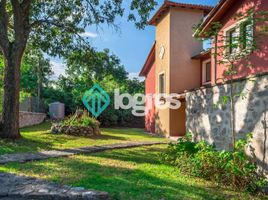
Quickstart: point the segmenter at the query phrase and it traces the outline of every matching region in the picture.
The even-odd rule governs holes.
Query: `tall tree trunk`
[[[3,52],[4,56],[5,63],[4,82],[4,91],[3,114],[2,118],[3,124],[3,128],[0,132],[0,137],[7,138],[16,139],[20,137],[19,128],[19,110],[20,70],[21,61],[27,42],[31,30],[30,19],[30,9],[32,0],[25,0],[21,1],[17,0],[11,0],[9,1],[12,7],[11,18],[13,18],[13,26],[14,35],[13,40],[9,41],[9,34],[8,30],[9,26],[9,14],[7,10],[7,0],[0,0],[0,47]]]
[[[38,96],[37,94],[38,98],[38,111],[36,112],[42,112],[40,111],[40,107],[41,101],[40,103],[41,99],[41,95],[42,81],[42,72],[41,68],[42,66],[41,59],[39,56],[38,69],[37,71],[38,75],[38,90],[37,92]]]
[[[21,56],[16,50],[13,45],[11,45],[8,52],[5,56],[5,60],[4,83],[4,91],[3,114],[2,118],[3,122],[3,129],[1,133],[0,134],[1,137],[5,138],[16,139],[20,137],[19,126],[19,107],[20,77],[20,67],[22,54]]]
[[[233,81],[234,79],[233,75],[234,69],[234,65],[235,64],[231,63],[231,71],[230,88],[230,120],[231,126],[232,142],[234,152],[236,149],[236,132],[235,128],[236,130],[235,124],[236,120],[235,115],[235,105],[234,100],[235,96],[234,91],[234,85]]]

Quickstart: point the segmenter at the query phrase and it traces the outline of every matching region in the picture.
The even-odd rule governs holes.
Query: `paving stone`
[[[87,190],[83,188],[72,188],[68,186],[64,186],[57,184],[34,178],[21,176],[18,176],[14,174],[8,174],[0,173],[0,181],[1,185],[0,194],[0,200],[33,200],[57,200],[88,200],[109,200],[109,193],[92,190]]]
[[[34,153],[27,153],[11,154],[1,155],[0,158],[0,165],[6,164],[12,162],[19,162],[21,163],[33,161],[43,160],[51,158],[65,157],[79,154],[83,154],[101,152],[107,150],[138,147],[143,146],[147,146],[163,144],[168,144],[168,142],[134,142],[132,143],[123,143],[107,145],[99,146],[84,147],[80,148],[69,149],[57,150],[45,151]]]

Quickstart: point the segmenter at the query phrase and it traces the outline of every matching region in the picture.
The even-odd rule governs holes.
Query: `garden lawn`
[[[74,156],[67,158],[60,158],[37,162],[25,163],[27,164],[12,163],[4,166],[0,166],[0,172],[9,172],[21,175],[33,176],[62,184],[109,192],[112,199],[125,200],[167,200],[190,199],[202,199],[206,200],[213,199],[265,199],[265,197],[257,196],[251,196],[247,193],[234,192],[229,188],[224,188],[218,187],[210,182],[201,179],[193,178],[182,175],[176,167],[171,166],[164,164],[159,161],[159,154],[165,150],[166,145],[157,145],[155,146],[116,150],[99,153],[84,155]]]
[[[101,129],[103,135],[89,138],[83,137],[77,137],[65,135],[59,135],[51,134],[50,131],[51,123],[45,123],[40,125],[35,126],[21,129],[22,138],[14,142],[13,141],[0,139],[0,155],[7,154],[16,153],[31,152],[35,152],[43,150],[62,149],[79,147],[83,147],[97,145],[101,145],[117,143],[131,142],[152,141],[165,141],[165,139],[157,137],[154,137],[144,133],[143,129]]]

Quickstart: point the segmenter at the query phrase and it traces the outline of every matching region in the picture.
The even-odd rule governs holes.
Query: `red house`
[[[225,54],[235,53],[240,54],[246,51],[249,46],[253,45],[253,41],[259,50],[250,53],[249,59],[243,59],[236,63],[237,71],[236,77],[241,78],[266,72],[268,71],[267,59],[266,59],[268,51],[268,44],[267,33],[260,33],[268,26],[268,22],[260,22],[260,18],[268,16],[262,16],[258,13],[268,10],[268,3],[264,0],[221,0],[218,4],[209,14],[202,24],[199,30],[195,35],[201,37],[212,37],[212,53],[213,55],[210,60],[206,59],[202,61],[203,83],[209,83],[215,84],[221,82],[224,77],[228,66],[226,66],[228,62],[220,64],[218,61],[222,61]],[[212,31],[209,31],[215,22],[219,22],[221,25],[217,38],[210,35],[206,35],[204,34]],[[233,42],[232,37],[236,38],[241,37],[246,43],[232,47],[229,43]],[[220,49],[219,47],[226,45],[231,49],[226,50],[225,48]],[[217,56],[216,58],[214,57],[215,53],[215,49],[218,49]],[[206,63],[211,63],[211,70]],[[214,46],[216,41],[218,48]],[[201,60],[205,57],[200,56]],[[210,75],[210,78],[205,77]],[[207,82],[204,79],[210,80]]]
[[[166,1],[149,22],[156,27],[156,40],[140,73],[140,75],[145,77],[146,94],[153,93],[179,93],[182,104],[181,108],[177,110],[165,110],[161,111],[155,108],[152,102],[146,102],[147,112],[145,121],[146,131],[154,133],[162,134],[168,137],[179,136],[183,136],[187,131],[191,132],[195,131],[196,135],[200,132],[212,142],[217,139],[208,132],[219,131],[225,133],[228,128],[219,125],[218,119],[222,118],[217,111],[210,113],[208,106],[213,107],[213,102],[203,102],[205,96],[197,102],[193,98],[197,98],[208,93],[208,90],[214,91],[215,88],[223,84],[223,79],[228,78],[226,72],[229,66],[223,62],[218,62],[226,59],[225,55],[248,53],[248,59],[243,59],[236,61],[237,73],[233,76],[239,81],[247,80],[248,76],[262,76],[268,73],[268,39],[267,35],[268,25],[267,21],[259,21],[263,16],[259,15],[264,11],[268,11],[268,5],[267,0],[221,0],[214,8],[209,6],[178,3]],[[193,26],[198,24],[202,20],[204,21],[194,35],[196,37],[210,38],[212,40],[211,49],[204,51],[202,47],[202,43],[194,38],[192,30]],[[218,35],[207,34],[216,22],[221,24]],[[259,122],[257,122],[244,130],[237,128],[239,132],[245,131],[252,132]],[[197,109],[202,107],[203,111],[193,111],[190,109],[194,107],[193,102],[201,104]],[[255,41],[258,48],[253,51],[247,52],[249,46],[252,46]],[[219,47],[226,46],[231,43],[230,48],[216,51],[215,44]],[[233,46],[235,38],[243,38],[243,42]],[[189,91],[200,91],[200,96],[190,95]],[[242,127],[241,123],[245,120],[241,118],[236,127]],[[260,86],[261,89],[265,88],[265,91],[257,91],[266,94],[267,87]],[[265,103],[268,98],[265,94],[262,100]],[[244,116],[244,110],[242,114],[237,112],[237,116]],[[259,110],[263,110],[263,104],[261,104]],[[261,115],[262,111],[254,111]],[[217,92],[211,95],[214,98]],[[226,126],[230,122],[224,122]],[[266,83],[260,82],[265,85]]]
[[[140,73],[140,76],[142,76],[146,77],[145,82],[145,93],[148,94],[155,94],[155,86],[156,82],[155,77],[155,69],[156,65],[155,60],[155,42],[149,54],[142,70]],[[155,107],[153,99],[147,99],[146,102],[146,113],[147,113],[145,117],[145,127],[146,131],[151,133],[155,133]]]

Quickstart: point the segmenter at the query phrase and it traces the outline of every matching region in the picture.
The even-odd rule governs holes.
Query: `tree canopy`
[[[78,50],[82,46],[90,50],[90,46],[85,38],[80,35],[85,32],[87,27],[94,25],[98,26],[102,24],[107,24],[110,26],[117,26],[114,24],[116,17],[122,17],[125,13],[125,6],[126,1],[120,0],[24,0],[0,0],[0,48],[3,53],[5,66],[4,75],[4,92],[3,115],[3,131],[0,132],[0,137],[11,138],[20,138],[19,127],[19,109],[20,73],[22,57],[26,48],[27,44],[31,44],[33,49],[39,49],[51,56],[65,56],[71,52]],[[130,11],[127,15],[128,20],[134,22],[137,28],[143,28],[147,23],[150,13],[154,8],[156,4],[156,0],[131,0],[129,3]]]

